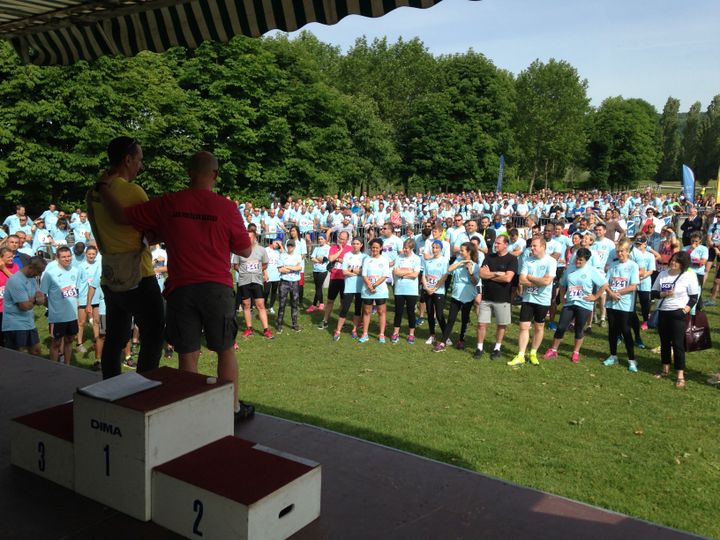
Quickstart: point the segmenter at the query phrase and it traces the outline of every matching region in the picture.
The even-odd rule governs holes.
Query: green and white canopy
[[[238,34],[257,37],[273,29],[293,31],[311,22],[334,24],[348,15],[357,14],[369,17],[379,17],[399,7],[429,8],[441,0],[1,0],[0,5],[0,38],[8,39],[24,62],[42,65],[71,64],[81,59],[92,60],[104,55],[133,55],[143,50],[161,52],[175,46],[196,47],[205,40],[226,41]]]

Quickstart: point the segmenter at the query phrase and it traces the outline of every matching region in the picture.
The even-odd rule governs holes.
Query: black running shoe
[[[255,412],[255,407],[242,401],[239,401],[239,407],[238,411],[234,413],[234,418],[235,422],[239,422],[250,419],[254,416]]]

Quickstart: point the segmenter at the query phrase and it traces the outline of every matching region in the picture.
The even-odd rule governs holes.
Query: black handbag
[[[686,319],[685,344],[685,348],[686,352],[692,352],[706,350],[712,348],[709,322],[707,316],[704,312],[698,312],[694,315],[688,315]]]

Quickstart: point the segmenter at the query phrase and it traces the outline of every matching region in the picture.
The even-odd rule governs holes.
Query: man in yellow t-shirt
[[[102,285],[107,309],[105,342],[101,360],[103,379],[121,374],[122,351],[131,336],[133,321],[138,326],[141,344],[137,365],[138,372],[147,371],[158,367],[163,345],[165,321],[163,301],[153,267],[151,254],[143,239],[143,235],[130,226],[116,223],[106,211],[101,202],[99,194],[95,188],[88,192],[87,201],[93,232],[102,255],[140,252],[140,281],[137,286],[121,292],[113,291],[108,287],[107,274],[115,271],[104,264]],[[125,207],[147,201],[148,197],[142,188],[133,182],[143,167],[143,153],[138,141],[129,137],[117,137],[109,143],[107,151],[110,167],[105,176],[109,179],[109,189]],[[130,361],[125,363],[129,367],[136,367]]]

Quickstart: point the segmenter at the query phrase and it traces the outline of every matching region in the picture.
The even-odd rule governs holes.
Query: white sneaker
[[[445,343],[447,347],[451,347],[453,343],[452,343],[451,339],[448,338]]]
[[[269,314],[275,315],[275,311],[273,307],[272,307],[268,309]]]
[[[435,338],[434,336],[430,336],[425,342],[426,345],[431,345],[435,342]]]

